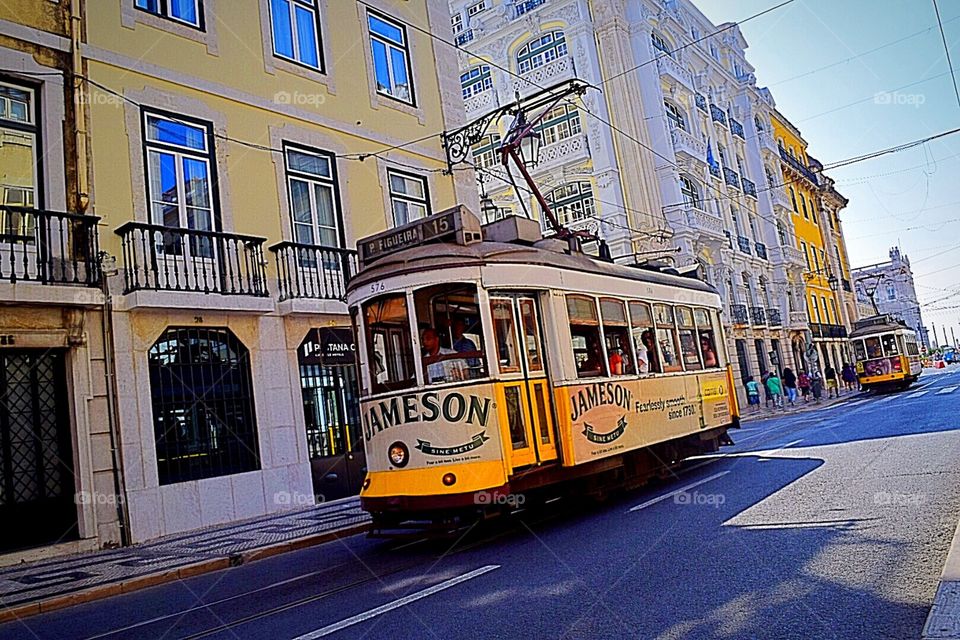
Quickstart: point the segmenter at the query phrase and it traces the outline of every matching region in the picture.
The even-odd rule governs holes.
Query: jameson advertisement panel
[[[405,393],[361,403],[362,424],[369,471],[422,468],[438,465],[501,460],[502,454],[493,384],[432,391]]]
[[[728,424],[730,420],[728,383],[725,373],[709,373],[704,375],[619,381],[602,381],[557,388],[558,410],[572,449],[573,459],[564,461],[568,466],[617,454],[701,430]]]

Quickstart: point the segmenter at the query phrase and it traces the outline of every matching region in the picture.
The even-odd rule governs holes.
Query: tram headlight
[[[403,442],[397,441],[390,445],[388,449],[388,457],[392,465],[398,468],[403,468],[409,463],[409,451],[407,447]]]
[[[451,486],[455,484],[457,480],[455,474],[451,473],[446,473],[442,478],[442,483],[446,486]]]

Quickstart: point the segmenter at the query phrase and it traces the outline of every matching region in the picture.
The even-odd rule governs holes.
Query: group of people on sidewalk
[[[828,398],[840,397],[841,386],[848,391],[858,390],[859,386],[855,369],[849,362],[843,364],[840,374],[828,363],[822,374],[815,367],[809,375],[804,369],[796,375],[789,366],[783,370],[782,377],[775,371],[763,371],[759,382],[752,376],[748,376],[745,384],[747,392],[749,406],[760,411],[760,389],[764,391],[766,408],[785,409],[784,397],[788,406],[795,406],[799,396],[807,403],[812,395],[813,403],[820,403],[826,386]]]

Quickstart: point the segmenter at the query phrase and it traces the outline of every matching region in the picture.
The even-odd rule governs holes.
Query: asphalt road
[[[919,638],[960,513],[960,367],[926,376],[910,392],[858,399],[832,408],[746,423],[733,437],[738,443],[715,455],[688,462],[675,478],[596,504],[552,504],[545,512],[526,513],[469,534],[455,544],[376,542],[360,536],[199,577],[0,626],[0,639],[131,638],[531,638]]]

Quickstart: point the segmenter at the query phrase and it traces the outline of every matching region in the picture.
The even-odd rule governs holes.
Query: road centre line
[[[696,482],[647,501],[631,508],[627,511],[632,512],[640,510],[658,503],[679,494],[723,476],[731,472],[729,470],[717,473],[700,480]]]
[[[340,621],[297,637],[293,640],[312,640],[323,637],[391,611],[405,606],[416,601],[427,597],[500,568],[502,565],[486,565],[462,575],[450,579],[367,611],[344,619]]]

